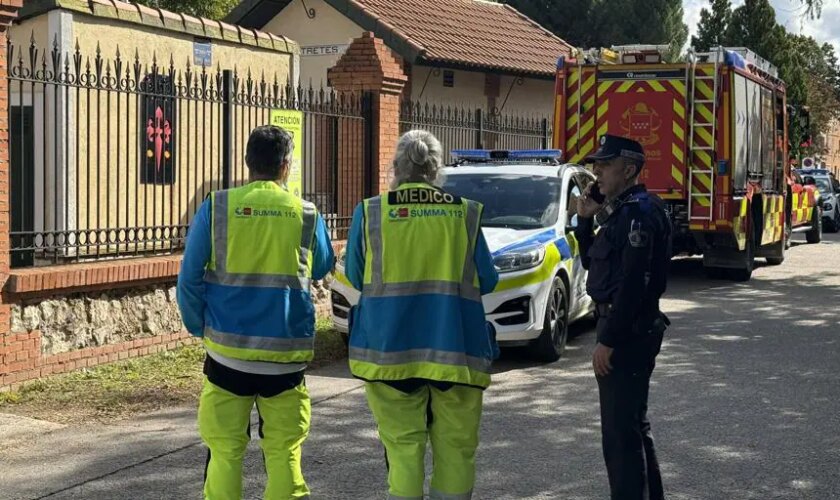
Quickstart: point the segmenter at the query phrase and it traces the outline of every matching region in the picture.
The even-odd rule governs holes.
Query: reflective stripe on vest
[[[492,364],[492,360],[467,355],[461,352],[443,351],[431,349],[416,349],[404,351],[386,352],[360,348],[350,347],[349,352],[350,359],[371,363],[382,366],[406,364],[420,362],[428,362],[446,365],[463,366],[484,373],[488,373]]]
[[[275,352],[312,350],[314,347],[314,337],[306,338],[290,338],[262,337],[224,333],[215,330],[209,327],[205,327],[204,332],[205,338],[215,343],[223,346],[241,349],[250,349],[271,351]]]
[[[468,235],[468,244],[460,282],[429,280],[411,282],[385,283],[383,277],[383,250],[381,197],[375,197],[368,200],[366,217],[368,226],[367,234],[371,251],[371,282],[363,285],[363,294],[370,297],[408,296],[418,294],[438,294],[459,296],[468,300],[481,301],[480,289],[475,285],[476,269],[474,260],[475,244],[477,238],[480,220],[480,205],[476,202],[467,199],[466,227]]]
[[[229,191],[220,191],[213,194],[213,239],[215,258],[215,269],[208,269],[205,273],[205,281],[216,284],[234,286],[297,289],[309,291],[311,283],[309,269],[309,263],[314,243],[317,211],[314,205],[308,202],[304,201],[302,205],[302,225],[298,267],[298,275],[247,273],[236,273],[227,271],[228,244],[228,235]]]

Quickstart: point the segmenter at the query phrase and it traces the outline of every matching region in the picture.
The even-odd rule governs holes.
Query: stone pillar
[[[7,55],[7,33],[9,24],[17,18],[18,10],[22,6],[23,0],[0,0],[0,291],[4,288],[8,277],[10,266],[10,212],[9,145]],[[3,374],[8,372],[9,367],[17,358],[17,354],[8,354],[8,338],[10,334],[10,306],[0,297],[0,379]]]
[[[370,144],[360,144],[355,147],[370,147],[371,164],[367,179],[371,191],[377,193],[387,191],[389,170],[395,151],[396,144],[400,133],[399,119],[401,94],[408,79],[403,70],[402,61],[397,58],[382,40],[375,38],[372,32],[365,32],[362,36],[354,40],[339,60],[336,65],[328,70],[328,84],[338,92],[363,92],[369,94],[371,111],[367,119],[372,120],[370,127]],[[344,135],[340,132],[339,137],[343,139]],[[340,146],[339,151],[347,149]]]

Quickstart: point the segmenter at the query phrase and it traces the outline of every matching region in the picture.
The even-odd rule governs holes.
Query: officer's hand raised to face
[[[590,193],[594,185],[594,182],[588,185],[584,190],[581,197],[577,198],[577,213],[580,218],[592,218],[601,208],[603,206],[590,197]]]

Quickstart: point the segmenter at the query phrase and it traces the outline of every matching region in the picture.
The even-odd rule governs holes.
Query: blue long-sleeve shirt
[[[303,328],[313,330],[305,333],[312,334],[314,329],[314,310],[308,293],[297,290],[277,290],[255,289],[253,295],[247,303],[238,304],[230,302],[231,296],[226,292],[227,286],[206,284],[204,280],[205,269],[211,258],[211,203],[209,199],[202,204],[190,226],[177,287],[177,300],[185,327],[193,335],[201,337],[208,321],[222,324],[222,330],[234,333],[245,333],[232,330],[253,328],[257,330],[279,328],[278,320],[288,325],[308,325]],[[334,254],[325,223],[319,213],[316,220],[315,243],[312,253],[312,277],[316,280],[323,279],[333,268]],[[253,308],[267,307],[278,312],[276,317],[267,317],[258,325],[241,325],[237,320],[237,311]]]
[[[346,250],[345,275],[356,290],[362,291],[364,277],[365,255],[364,227],[365,223],[364,205],[361,203],[355,207]],[[499,278],[493,262],[493,258],[482,232],[479,230],[474,256],[474,261],[479,279],[480,293],[484,295],[491,293],[497,285]]]

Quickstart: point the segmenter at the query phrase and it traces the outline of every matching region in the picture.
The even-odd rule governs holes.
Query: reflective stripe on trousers
[[[367,213],[368,235],[371,252],[371,284],[364,284],[363,293],[368,296],[373,297],[406,296],[420,294],[438,294],[459,296],[468,300],[481,301],[481,293],[474,283],[476,272],[474,259],[475,243],[480,222],[479,203],[468,200],[466,223],[468,235],[468,243],[461,282],[431,280],[416,282],[392,283],[384,283],[383,274],[383,253],[381,209],[381,197],[374,197],[369,200]]]
[[[317,210],[312,203],[303,200],[301,241],[299,249],[298,276],[272,274],[250,273],[235,273],[227,272],[229,191],[219,191],[214,194],[213,209],[213,232],[215,259],[215,270],[207,270],[205,274],[205,280],[211,283],[232,286],[238,286],[299,289],[309,291],[311,282],[309,278],[309,261],[314,243]]]
[[[430,500],[470,500],[472,495],[472,490],[466,493],[458,494],[449,494],[443,493],[438,491],[433,488],[430,488],[429,495]]]

